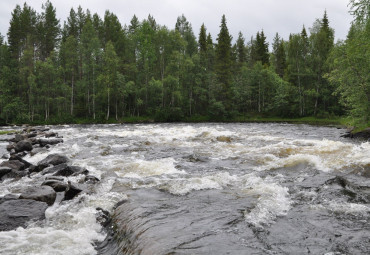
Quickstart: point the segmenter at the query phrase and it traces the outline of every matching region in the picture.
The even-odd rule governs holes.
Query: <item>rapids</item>
[[[28,227],[0,233],[0,254],[7,254],[328,254],[370,254],[370,143],[340,138],[345,130],[329,127],[318,127],[306,125],[276,124],[212,124],[164,124],[51,126],[52,130],[62,135],[65,141],[33,156],[27,155],[24,159],[35,164],[51,153],[60,153],[69,157],[75,165],[86,168],[101,180],[91,194],[83,194],[72,200],[55,204],[47,209],[45,221],[31,223]],[[33,178],[24,177],[19,181],[6,180],[0,184],[0,196],[17,192],[19,187],[30,186],[43,182],[43,178],[39,173]],[[96,220],[98,206],[112,214],[111,225],[104,229]],[[1,143],[0,153],[6,153],[6,143]],[[78,181],[81,176],[67,177],[73,181]]]

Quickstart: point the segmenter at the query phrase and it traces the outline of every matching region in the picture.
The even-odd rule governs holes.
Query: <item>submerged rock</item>
[[[11,199],[0,204],[0,231],[8,231],[13,230],[19,227],[26,227],[27,222],[31,220],[41,220],[45,219],[45,212],[48,206],[45,202],[38,201],[26,199],[21,199],[15,200]]]
[[[54,202],[56,198],[56,193],[52,187],[48,186],[42,186],[40,187],[29,187],[23,190],[20,196],[21,199],[30,199],[38,201],[46,202],[48,205],[52,205]]]

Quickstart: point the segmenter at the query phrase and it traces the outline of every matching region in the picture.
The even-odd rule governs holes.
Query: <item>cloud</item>
[[[194,33],[198,35],[201,24],[204,23],[214,39],[216,40],[222,15],[226,15],[227,23],[230,33],[236,38],[240,30],[248,40],[259,31],[263,29],[270,43],[277,31],[284,39],[288,39],[289,33],[299,33],[304,25],[309,28],[317,18],[322,18],[325,8],[328,13],[330,24],[335,30],[337,38],[344,39],[350,26],[351,17],[348,13],[348,0],[261,0],[257,1],[253,0],[153,0],[107,0],[103,1],[93,0],[72,0],[56,1],[52,2],[57,11],[57,15],[63,26],[63,21],[67,18],[72,7],[76,9],[80,4],[84,10],[88,9],[93,13],[98,13],[102,18],[107,9],[117,15],[123,25],[129,23],[134,14],[141,20],[145,18],[150,14],[155,18],[158,24],[173,28],[176,22],[177,17],[184,14],[193,27]],[[12,11],[16,4],[23,5],[24,0],[0,0],[0,32],[4,36],[8,29]],[[43,1],[39,0],[27,1],[36,11],[40,12]]]

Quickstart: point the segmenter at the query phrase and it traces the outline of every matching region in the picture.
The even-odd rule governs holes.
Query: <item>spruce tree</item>
[[[223,103],[226,111],[229,112],[232,110],[232,94],[231,85],[232,71],[231,73],[232,65],[232,61],[231,57],[232,52],[231,45],[231,37],[227,28],[225,15],[223,15],[220,27],[220,31],[218,35],[216,49],[216,59],[215,68],[217,79],[221,87],[221,93],[219,98]]]
[[[207,38],[206,29],[204,25],[204,23],[203,23],[200,30],[198,43],[199,47],[199,52],[202,54],[206,53],[207,49]]]

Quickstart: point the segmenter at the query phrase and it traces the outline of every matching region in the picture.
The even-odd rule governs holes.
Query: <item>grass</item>
[[[2,130],[1,132],[0,130],[0,135],[2,135],[10,133],[14,133],[16,131],[12,130]]]

